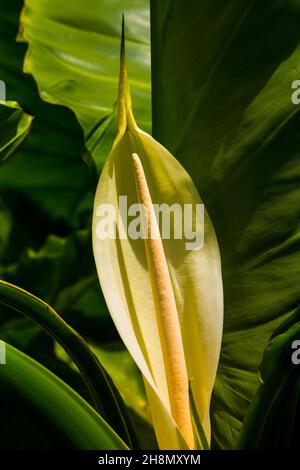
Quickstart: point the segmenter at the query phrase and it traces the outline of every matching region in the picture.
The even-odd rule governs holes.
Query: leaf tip
[[[118,115],[119,117],[118,122],[119,136],[123,133],[127,127],[135,128],[136,126],[135,120],[133,116],[130,92],[127,74],[126,61],[125,44],[126,40],[125,35],[125,18],[123,13],[122,18],[122,32],[121,36],[120,59],[119,89],[118,94]]]

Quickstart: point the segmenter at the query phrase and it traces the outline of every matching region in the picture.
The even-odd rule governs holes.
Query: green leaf
[[[68,288],[77,283],[82,279],[86,279],[96,273],[93,263],[93,258],[91,246],[91,236],[89,230],[79,230],[66,237],[60,237],[56,235],[49,235],[39,250],[35,250],[31,248],[27,248],[18,261],[5,267],[3,271],[3,276],[7,281],[18,285],[26,290],[30,291],[50,304],[55,306],[60,311],[70,308],[75,299],[58,299],[62,294],[63,290]],[[82,260],[79,266],[78,259]]]
[[[8,248],[9,240],[12,228],[12,218],[11,214],[4,205],[0,199],[0,260]],[[1,268],[1,260],[0,262],[0,270]]]
[[[130,355],[123,345],[118,343],[110,343],[100,346],[95,343],[89,343],[89,345],[109,374],[112,378],[124,401],[129,408],[130,417],[133,423],[135,428],[138,432],[140,448],[145,449],[158,449],[157,444],[153,428],[150,411],[141,374]],[[55,345],[55,353],[57,358],[70,366],[74,372],[77,368],[57,342]]]
[[[245,418],[238,443],[238,448],[245,449],[298,449],[300,434],[299,420],[300,416],[300,384],[299,365],[292,363],[292,355],[295,351],[293,344],[296,340],[300,345],[300,307],[274,333],[265,351],[260,368],[260,376],[261,384],[251,403]]]
[[[149,423],[151,423],[150,411],[146,397],[144,385],[141,374],[127,350],[123,349],[105,349],[94,344],[90,344],[90,346],[108,372],[114,379],[116,385],[127,405],[133,409],[138,415]]]
[[[291,103],[292,81],[299,78],[300,2],[292,0],[281,1],[267,0],[263,2],[233,0],[226,2],[206,0],[169,1],[153,0],[151,6],[153,101],[153,135],[181,161],[196,183],[216,230],[221,252],[225,301],[224,332],[222,352],[211,411],[212,415],[213,447],[234,448],[247,407],[259,385],[256,372],[269,337],[276,326],[286,318],[299,302],[300,255],[299,216],[300,200],[299,131],[300,119],[299,108]]]
[[[65,105],[74,111],[85,133],[87,147],[100,168],[103,163],[115,135],[116,123],[114,105],[117,95],[119,60],[119,41],[121,29],[121,17],[124,12],[127,25],[127,46],[130,75],[137,119],[143,129],[150,130],[150,59],[149,36],[149,7],[148,0],[131,0],[125,5],[121,2],[112,2],[108,0],[67,0],[63,2],[59,0],[27,0],[21,16],[21,27],[19,39],[28,42],[29,46],[24,66],[25,71],[32,74],[37,82],[40,94],[44,100]]]
[[[72,112],[63,107],[50,105],[42,101],[38,94],[35,82],[30,76],[23,73],[22,69],[26,46],[16,43],[16,37],[19,25],[20,10],[23,6],[23,0],[2,0],[0,14],[1,25],[0,38],[0,79],[6,83],[7,100],[17,100],[24,110],[35,117],[30,134],[16,156],[1,167],[0,178],[1,195],[10,208],[18,217],[17,231],[19,235],[18,242],[24,248],[29,237],[28,232],[34,240],[40,241],[40,236],[50,231],[49,227],[50,223],[52,231],[61,233],[62,229],[54,224],[59,220],[64,220],[64,226],[77,228],[87,210],[92,207],[92,197],[88,194],[89,188],[89,180],[88,169],[80,156],[85,152],[82,131]],[[70,168],[72,168],[72,177],[70,177]]]
[[[79,230],[64,238],[53,235],[49,236],[39,250],[28,248],[16,262],[2,268],[2,279],[18,286],[32,293],[54,307],[66,321],[83,335],[96,341],[107,343],[112,341],[116,342],[119,338],[107,310],[103,296],[100,290],[93,257],[90,230]],[[3,307],[0,317],[9,321],[11,317],[11,312],[6,313]],[[81,262],[77,263],[80,258]]]
[[[1,392],[7,388],[12,393],[21,396],[24,408],[30,407],[39,416],[40,432],[44,434],[48,427],[60,437],[59,446],[76,449],[106,449],[126,449],[126,445],[122,441],[97,413],[74,391],[46,369],[32,359],[6,343],[6,365],[0,365],[0,374]],[[1,433],[5,432],[7,423],[2,420]],[[5,442],[5,435],[1,436],[0,443]]]
[[[0,164],[6,161],[11,154],[16,150],[27,135],[30,129],[31,123],[33,118],[24,112],[16,102],[0,102]]]
[[[206,437],[205,432],[201,423],[201,420],[197,411],[197,409],[193,393],[191,386],[190,385],[189,390],[190,405],[194,431],[196,438],[196,442],[197,444],[196,449],[204,450],[208,450],[210,449],[209,444]]]
[[[47,304],[31,294],[13,285],[0,280],[0,303],[14,309],[32,319],[45,329],[62,346],[72,359],[77,366],[85,380],[94,401],[95,407],[100,413],[118,433],[132,445],[126,422],[126,411],[117,390],[113,385],[110,378],[88,346],[86,342]]]
[[[71,326],[92,341],[100,361],[113,379],[125,402],[129,406],[143,419],[149,421],[149,413],[143,386],[139,372],[128,354],[120,343],[119,338],[107,309],[99,287],[94,265],[90,239],[90,231],[82,230],[74,233],[66,238],[54,236],[49,237],[39,251],[29,249],[24,253],[19,261],[3,269],[2,278],[7,281],[17,285],[39,297],[53,306],[67,322]],[[49,368],[48,358],[53,354],[53,344],[46,340],[39,327],[18,316],[12,319],[12,310],[2,306],[0,316],[2,323],[0,330],[2,337],[23,351],[32,355]],[[73,381],[67,381],[70,385],[74,386]],[[53,371],[58,372],[55,363]],[[43,341],[43,350],[39,347]],[[70,378],[63,376],[64,381]],[[82,260],[79,266],[78,259]],[[63,357],[68,357],[65,352]]]

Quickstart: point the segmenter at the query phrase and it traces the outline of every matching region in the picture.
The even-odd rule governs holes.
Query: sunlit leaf
[[[0,39],[0,79],[6,83],[6,100],[16,100],[25,111],[35,117],[28,137],[13,159],[10,159],[0,170],[0,180],[1,196],[18,219],[17,230],[20,237],[15,236],[13,240],[15,254],[19,244],[23,244],[23,250],[31,236],[35,242],[40,240],[41,233],[48,233],[50,222],[52,231],[59,230],[53,223],[62,219],[67,227],[77,227],[87,209],[91,208],[92,200],[88,193],[89,189],[89,181],[88,170],[81,157],[84,150],[83,133],[75,117],[71,111],[61,106],[48,105],[39,97],[37,88],[33,78],[22,71],[24,58],[26,51],[26,44],[17,44],[16,39],[19,26],[20,11],[23,6],[23,0],[1,0],[0,18],[1,22]],[[69,170],[72,166],[72,178],[69,177]]]
[[[107,0],[64,0],[26,0],[21,19],[20,40],[28,42],[29,46],[23,69],[34,76],[43,99],[52,103],[65,105],[74,111],[85,133],[87,146],[97,164],[101,168],[113,141],[116,128],[114,105],[117,96],[119,57],[119,43],[121,19],[123,12],[128,20],[128,60],[132,73],[132,90],[136,105],[136,113],[138,121],[148,132],[151,126],[150,101],[150,57],[149,4],[148,0],[135,0],[124,3]]]

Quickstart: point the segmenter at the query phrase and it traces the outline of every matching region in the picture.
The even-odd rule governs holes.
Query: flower
[[[117,136],[101,174],[95,198],[93,221],[93,248],[99,278],[109,311],[122,339],[143,375],[157,439],[161,449],[194,449],[199,445],[195,436],[195,426],[190,404],[189,387],[193,395],[196,411],[208,441],[210,441],[210,401],[220,353],[223,322],[223,295],[220,258],[217,240],[208,214],[204,210],[204,223],[196,217],[196,208],[203,203],[189,175],[174,157],[161,145],[137,126],[133,115],[125,61],[124,34],[122,39],[118,105],[119,122]],[[174,235],[180,224],[173,213],[174,228],[169,237],[163,238],[154,208],[155,204],[164,204],[167,208],[189,206],[193,208],[190,219],[194,233],[200,233],[204,239],[204,246],[188,249],[190,237],[184,232],[181,238]],[[123,215],[115,220],[116,236],[99,236],[100,208],[112,206],[120,211],[120,197],[127,196],[128,207],[140,207],[140,237],[126,237],[127,222]]]

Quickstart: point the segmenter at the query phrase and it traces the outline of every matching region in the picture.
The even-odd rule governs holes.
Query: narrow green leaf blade
[[[191,412],[194,428],[194,430],[196,437],[197,442],[200,450],[209,450],[210,448],[209,444],[206,437],[203,427],[201,423],[194,398],[193,393],[191,386],[189,388],[189,393]]]
[[[62,446],[83,450],[102,449],[127,449],[126,445],[98,414],[94,411],[92,407],[68,386],[49,371],[26,355],[6,343],[6,364],[0,365],[0,384],[8,387],[22,396],[25,405],[32,406],[40,414],[44,426],[48,422],[63,438]],[[1,429],[5,430],[5,423],[1,422]]]

